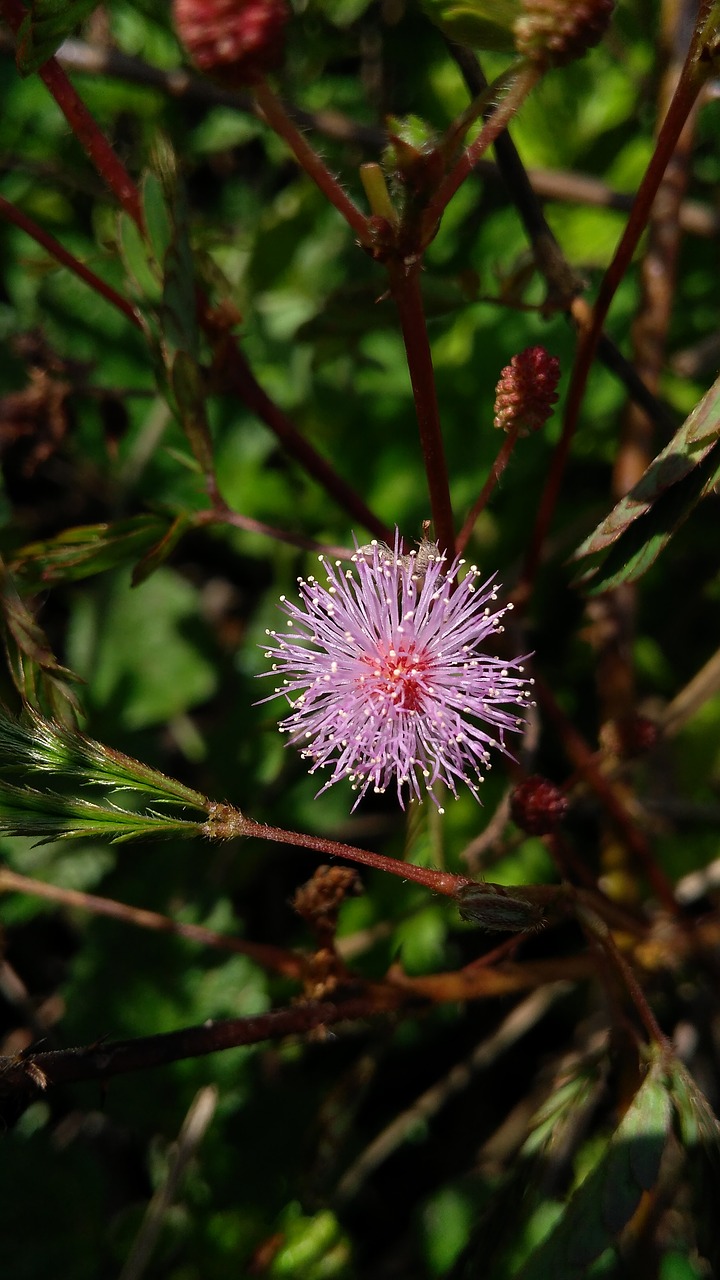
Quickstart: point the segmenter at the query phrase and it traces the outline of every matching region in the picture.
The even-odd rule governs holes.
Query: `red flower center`
[[[376,656],[363,658],[372,669],[374,691],[382,697],[393,702],[398,709],[413,712],[421,709],[423,704],[423,696],[427,691],[427,677],[429,664],[426,658],[416,652],[413,645],[406,650],[390,649],[386,651],[379,649]]]

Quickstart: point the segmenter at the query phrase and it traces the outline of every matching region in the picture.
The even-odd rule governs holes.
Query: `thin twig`
[[[445,177],[428,203],[423,219],[428,240],[432,238],[448,203],[465,180],[469,177],[478,161],[503,131],[537,83],[541,73],[534,66],[522,65],[516,69],[515,78],[509,86],[503,99],[486,121],[475,140],[465,151],[456,164]]]
[[[297,461],[354,520],[384,542],[393,543],[394,533],[380,518],[373,513],[358,493],[307,440],[284,411],[268,396],[255,377],[243,353],[236,342],[231,341],[223,357],[222,364],[218,369],[222,388],[235,395],[272,431],[287,453]]]
[[[295,1035],[305,1035],[324,1026],[365,1019],[397,1010],[409,997],[398,988],[389,988],[368,997],[356,997],[338,1003],[323,1002],[292,1006],[244,1018],[214,1021],[168,1033],[111,1043],[98,1043],[68,1049],[0,1057],[0,1096],[44,1089],[62,1083],[93,1080],[107,1080],[115,1076],[167,1065],[178,1061]]]
[[[98,173],[126,212],[138,226],[142,226],[142,209],[139,191],[125,168],[56,59],[52,57],[38,69],[38,74],[65,116],[74,134]],[[13,33],[17,34],[27,14],[20,0],[0,0],[0,10]]]
[[[396,1116],[377,1137],[370,1142],[343,1175],[335,1193],[335,1200],[341,1205],[352,1199],[375,1172],[407,1140],[420,1125],[430,1122],[450,1100],[469,1086],[475,1074],[488,1068],[505,1052],[536,1026],[558,999],[571,989],[571,983],[559,982],[534,992],[519,1003],[491,1034],[477,1045],[470,1055],[454,1066],[443,1078],[424,1092],[405,1110]]]
[[[183,1176],[191,1159],[195,1154],[214,1116],[218,1099],[218,1092],[215,1086],[206,1086],[197,1092],[187,1113],[173,1151],[165,1177],[156,1190],[147,1207],[143,1221],[118,1280],[141,1280],[154,1251],[165,1219],[171,1208]]]
[[[303,958],[281,948],[219,933],[206,927],[176,920],[156,912],[126,904],[116,900],[62,887],[21,875],[3,867],[0,871],[0,892],[15,892],[27,894],[71,908],[110,918],[127,925],[173,934],[198,944],[245,955],[264,967],[289,977],[301,977]]]
[[[510,460],[519,436],[523,421],[518,420],[506,435],[495,459],[481,491],[465,521],[457,538],[456,544],[457,554],[462,555],[472,534],[479,516],[485,508],[491,496]]]
[[[592,364],[612,300],[629,266],[648,219],[659,185],[708,72],[698,57],[702,42],[702,28],[711,7],[711,0],[707,0],[676,90],[659,134],[655,149],[642,180],[619,245],[604,276],[589,324],[580,330],[580,337],[566,402],[562,433],[554,453],[539,507],[524,568],[518,603],[527,599],[539,565],[543,546],[553,519]]]
[[[30,217],[0,195],[0,216],[17,227],[38,243],[61,265],[71,271],[98,295],[103,298],[118,310],[137,327],[142,329],[142,323],[138,314],[132,305],[110,285],[99,277],[81,262],[56,239],[42,228]]]

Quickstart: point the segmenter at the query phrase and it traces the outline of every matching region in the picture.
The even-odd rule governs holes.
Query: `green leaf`
[[[155,260],[149,243],[138,227],[134,220],[125,214],[120,214],[118,220],[118,246],[121,258],[137,300],[146,306],[158,306],[162,299],[163,286],[159,266]]]
[[[720,1202],[720,1125],[710,1105],[682,1063],[673,1059],[669,1073],[669,1085],[678,1131],[687,1159],[690,1179],[694,1187],[694,1207],[693,1219],[697,1236],[697,1245],[708,1259],[713,1269],[713,1274],[717,1274],[720,1267],[720,1243],[717,1230],[717,1207]]]
[[[55,583],[76,581],[130,564],[140,555],[146,554],[175,527],[168,519],[158,515],[144,514],[116,522],[82,526],[68,529],[53,538],[28,544],[16,552],[11,567],[21,586],[28,592],[35,592]]]
[[[171,368],[171,380],[180,420],[194,455],[205,473],[211,473],[213,469],[213,449],[205,407],[206,389],[203,374],[195,359],[185,351],[176,351]]]
[[[11,836],[28,836],[43,840],[88,836],[101,837],[114,842],[154,835],[199,835],[210,803],[205,796],[146,765],[80,734],[77,730],[48,719],[28,707],[22,720],[16,720],[0,708],[0,833]],[[198,810],[203,817],[191,821],[177,814],[121,807],[114,798],[119,792],[131,803],[165,805]],[[80,793],[89,786],[102,787],[113,797],[101,802],[87,801]],[[18,773],[25,784],[29,777],[32,785],[19,785],[11,779]]]
[[[592,579],[590,591],[594,594],[637,579],[644,574],[666,545],[675,531],[702,498],[711,492],[720,479],[720,380],[718,378],[668,445],[652,462],[640,480],[575,552],[572,559],[586,563],[580,581],[585,583]]]
[[[142,813],[134,813],[112,804],[104,805],[52,792],[17,787],[0,779],[0,833],[10,836],[26,836],[41,842],[60,839],[90,837],[108,840],[112,843],[120,843],[139,838],[180,836],[194,837],[202,833],[202,823],[150,811]]]
[[[670,1130],[672,1111],[662,1063],[658,1059],[652,1066],[600,1160],[573,1195],[556,1227],[535,1251],[518,1275],[517,1280],[583,1280],[589,1266],[614,1244],[619,1234],[634,1214],[644,1190],[650,1189],[655,1183]]]
[[[29,0],[28,12],[19,29],[16,59],[18,70],[22,76],[30,75],[52,57],[62,43],[74,30],[96,7],[96,0]]]
[[[175,572],[163,566],[134,590],[129,592],[127,576],[121,574],[78,599],[69,630],[68,653],[74,669],[88,681],[87,701],[90,708],[105,709],[126,728],[133,730],[164,722],[206,700],[216,691],[218,671],[199,620],[198,592]]]
[[[0,772],[7,774],[19,771],[25,777],[28,771],[44,777],[72,779],[76,787],[97,785],[114,790],[120,789],[150,796],[155,804],[173,802],[205,810],[208,802],[202,794],[172,779],[155,769],[83,735],[72,727],[48,719],[32,708],[26,708],[23,719],[16,720],[0,707]]]
[[[135,587],[146,581],[168,558],[185,532],[193,526],[193,517],[189,514],[182,514],[177,517],[167,529],[160,540],[154,544],[133,569],[131,584]]]
[[[515,51],[515,42],[513,30],[514,23],[522,10],[518,0],[422,0],[422,8],[427,15],[449,38],[472,48],[511,53]]]

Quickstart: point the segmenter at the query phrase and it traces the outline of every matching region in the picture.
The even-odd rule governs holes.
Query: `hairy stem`
[[[425,210],[424,223],[427,241],[432,238],[445,208],[458,189],[471,173],[478,160],[507,126],[537,83],[541,73],[537,68],[522,64],[517,70],[504,98],[484,125],[474,142],[467,148],[457,163],[444,178]]]
[[[433,892],[452,897],[465,885],[473,883],[468,878],[408,863],[347,844],[308,834],[289,831],[253,821],[229,806],[215,803],[210,806],[208,819],[201,832],[210,839],[224,839],[238,837],[251,837],[313,850],[326,856],[337,857],[419,883]]]
[[[328,200],[343,216],[362,244],[368,243],[368,219],[346,194],[338,182],[329,171],[320,157],[309,144],[287,112],[281,102],[266,82],[262,81],[254,87],[254,96],[261,115],[274,132],[286,142],[298,163]]]

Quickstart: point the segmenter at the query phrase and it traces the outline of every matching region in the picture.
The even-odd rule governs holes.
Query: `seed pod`
[[[543,904],[523,896],[521,890],[507,889],[503,886],[491,883],[479,882],[462,886],[455,897],[461,918],[491,932],[514,932],[537,931],[547,923],[547,915]]]

